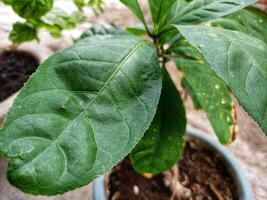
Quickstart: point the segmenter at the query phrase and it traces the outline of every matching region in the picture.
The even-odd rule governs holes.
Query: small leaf
[[[145,28],[145,27],[140,25],[141,26],[130,27],[128,27],[127,26],[126,31],[134,35],[138,36],[142,36],[147,34],[147,32]],[[152,30],[150,29],[151,31],[149,32],[152,32]]]
[[[206,21],[227,15],[235,12],[239,10],[256,2],[256,0],[194,0],[189,3],[181,12],[177,12],[177,15],[174,16],[170,23],[179,24],[184,23],[201,22]]]
[[[215,26],[221,27],[232,30],[240,31],[247,34],[257,38],[260,39],[266,43],[267,43],[267,13],[256,8],[250,7],[240,11],[225,17],[226,18],[222,18],[212,21],[212,25]]]
[[[152,173],[157,174],[169,169],[173,165],[180,159],[184,145],[185,137],[185,132],[186,122],[184,106],[179,93],[166,72],[164,79],[162,93],[156,116],[155,117],[152,123],[142,139],[130,154],[133,166],[138,172],[143,173]]]
[[[54,8],[44,16],[42,17],[42,21],[47,24],[51,26],[56,26],[60,28],[61,29],[70,29],[75,28],[76,25],[81,22],[85,20],[85,19],[81,13],[79,12],[74,12],[71,14],[66,13],[65,11],[61,9],[56,7],[57,8]]]
[[[136,16],[144,25],[147,31],[149,31],[147,24],[142,11],[139,4],[137,0],[119,0],[128,7]]]
[[[177,0],[148,0],[151,12],[152,17],[154,24],[155,32],[156,34],[165,26],[167,21],[172,14],[176,5]]]
[[[26,19],[37,19],[44,15],[45,14],[52,8],[53,4],[53,0],[14,0],[12,6],[13,10],[21,17],[25,18]]]
[[[82,9],[86,4],[84,0],[73,0],[75,4],[78,8],[79,10],[83,10]]]
[[[197,100],[206,112],[209,120],[211,124],[221,143],[226,144],[230,143],[234,140],[235,136],[236,125],[235,112],[232,100],[228,89],[224,82],[215,74],[207,63],[203,60],[196,60],[180,58],[173,58],[179,68],[183,73],[184,77],[186,81],[190,86],[196,96]]]
[[[90,37],[79,42],[67,49],[52,56],[44,62],[26,84],[19,94],[10,110],[0,134],[0,149],[3,154],[10,158],[8,169],[8,178],[12,184],[27,193],[49,195],[59,194],[87,184],[110,169],[129,153],[139,141],[149,126],[155,115],[161,91],[161,72],[155,47],[152,43],[130,36],[103,37],[95,40]]]
[[[90,37],[97,35],[103,36],[105,35],[109,35],[113,36],[116,35],[129,35],[129,33],[128,33],[119,27],[118,27],[114,25],[109,26],[98,24],[96,24],[94,25],[86,30],[87,31],[84,31],[78,40]]]
[[[245,109],[259,124],[267,134],[267,87],[267,44],[260,40],[240,32],[217,28],[201,26],[177,26],[177,27],[189,42],[192,45],[199,50],[215,72],[230,88],[241,104]]]
[[[19,43],[17,44],[24,42],[33,40],[37,39],[37,30],[31,25],[26,23],[16,22],[13,26],[13,28],[11,32],[10,31],[9,39],[14,43]]]

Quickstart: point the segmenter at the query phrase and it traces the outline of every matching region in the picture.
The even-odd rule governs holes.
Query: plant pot
[[[47,57],[53,53],[50,49],[42,45],[40,45],[36,42],[32,42],[30,43],[26,43],[21,45],[15,50],[12,49],[12,51],[24,52],[32,56],[40,63],[46,59]],[[15,98],[18,91],[16,91],[4,100],[0,102],[0,126],[1,124],[1,123],[4,119],[7,113]],[[4,51],[8,51],[11,50],[10,43],[7,41],[2,40],[0,41],[1,45],[0,49],[0,53],[1,55]]]
[[[234,156],[220,144],[216,141],[212,139],[200,130],[190,127],[187,130],[187,135],[189,139],[192,139],[198,141],[204,145],[202,146],[204,146],[218,154],[227,167],[229,172],[233,179],[236,184],[237,192],[240,200],[252,200],[254,199],[252,189],[248,180],[246,179],[245,174],[238,163]],[[95,180],[93,184],[93,200],[106,200],[105,177],[103,176]]]

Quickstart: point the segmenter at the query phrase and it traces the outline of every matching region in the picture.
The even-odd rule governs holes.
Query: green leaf
[[[12,6],[13,10],[21,17],[25,18],[26,19],[37,19],[44,15],[45,14],[52,8],[53,4],[53,0],[14,0]]]
[[[186,120],[184,106],[179,93],[166,72],[164,79],[162,93],[157,113],[152,123],[142,139],[130,154],[133,166],[135,170],[141,173],[152,173],[157,174],[169,169],[173,165],[180,159],[184,145],[185,137]]]
[[[128,33],[119,27],[115,25],[108,26],[100,24],[96,24],[94,25],[86,30],[87,31],[84,31],[78,40],[90,37],[97,35],[103,36],[108,35],[129,35],[129,33]]]
[[[142,25],[133,27],[128,27],[127,26],[126,31],[134,35],[138,36],[142,36],[147,34],[147,32],[144,26]],[[152,29],[150,29],[150,32],[152,32]]]
[[[33,40],[37,39],[37,32],[36,28],[31,25],[26,23],[16,22],[17,23],[13,24],[13,28],[11,32],[10,31],[9,39],[14,43],[19,43],[17,44],[24,42]]]
[[[235,136],[235,129],[236,125],[234,105],[232,100],[228,89],[224,82],[214,73],[210,67],[205,61],[201,60],[196,60],[180,58],[173,58],[179,68],[183,73],[185,80],[189,84],[202,108],[206,111],[209,120],[215,132],[221,143],[226,144],[230,143],[234,140]]]
[[[187,5],[188,4],[188,0],[177,0],[176,12],[175,13],[181,12]]]
[[[177,55],[184,57],[190,58],[192,59],[203,60],[203,57],[199,51],[191,45],[188,42],[184,37],[180,37],[180,39],[174,42],[172,46],[170,46],[169,51],[173,52]]]
[[[0,0],[1,1],[6,4],[8,5],[12,5],[14,1],[15,0]]]
[[[256,0],[194,0],[189,3],[182,11],[177,13],[173,18],[170,23],[179,24],[184,23],[201,22],[206,21],[227,15],[235,12],[239,10],[256,2]]]
[[[148,0],[151,12],[153,23],[154,21],[154,29],[156,34],[165,26],[167,21],[171,15],[172,13],[172,12],[176,6],[176,4],[177,0]]]
[[[136,16],[144,25],[148,33],[149,30],[145,19],[143,13],[137,0],[119,0],[128,7]]]
[[[266,43],[267,43],[267,13],[256,8],[250,7],[230,15],[224,18],[222,18],[212,21],[212,25],[215,26],[221,27],[232,30],[240,31],[247,34],[257,38],[260,39]]]
[[[211,67],[221,79],[223,79],[230,88],[241,104],[252,117],[256,120],[266,133],[267,133],[267,86],[267,45],[262,41],[247,35],[240,32],[218,28],[214,28],[202,26],[176,26],[190,43],[201,52]]]
[[[90,37],[61,52],[54,55],[44,62],[26,84],[17,97],[9,113],[0,135],[0,149],[3,154],[10,158],[8,169],[8,178],[12,184],[25,192],[35,194],[52,195],[62,193],[87,184],[110,169],[128,154],[140,140],[151,123],[156,112],[161,90],[161,72],[155,47],[152,43],[130,36],[103,37],[95,41]]]
[[[103,7],[102,9],[104,2],[104,0],[89,0],[88,5],[92,8],[96,15],[97,15],[101,12],[103,11]]]
[[[79,10],[83,10],[82,9],[86,4],[84,0],[73,0],[75,4],[78,8]]]
[[[60,28],[61,29],[70,29],[75,28],[75,26],[79,23],[84,21],[85,19],[81,12],[74,12],[71,14],[66,13],[65,11],[59,8],[54,8],[44,16],[42,17],[42,21],[47,24],[51,26],[56,26]]]
[[[188,93],[192,100],[194,108],[197,109],[202,109],[202,107],[198,99],[197,100],[197,96],[194,90],[193,89],[184,77],[183,78],[181,82],[182,86]]]
[[[171,25],[169,25],[165,27],[159,35],[158,38],[160,44],[163,45],[169,42],[175,38],[175,36],[179,35],[178,34],[178,30]]]

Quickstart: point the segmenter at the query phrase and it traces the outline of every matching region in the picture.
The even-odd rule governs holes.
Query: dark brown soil
[[[21,51],[15,51],[12,50],[8,51],[4,51],[0,56],[0,102],[2,101],[23,87],[24,84],[27,80],[30,75],[35,71],[39,64],[39,61],[33,56],[27,52]]]
[[[146,178],[139,174],[134,171],[130,163],[129,159],[125,159],[125,160],[121,162],[118,166],[114,167],[110,175],[109,183],[108,185],[108,189],[110,193],[107,200],[158,200],[156,199],[165,200],[169,200],[171,195],[171,191],[164,185],[163,175],[157,175],[150,179]]]
[[[191,191],[191,197],[187,198],[184,198],[178,195],[173,195],[173,200],[181,200],[185,199],[194,200],[237,200],[237,190],[233,181],[220,158],[211,151],[201,146],[194,141],[189,141],[186,145],[183,156],[183,158],[179,163],[179,168],[178,173],[179,181],[183,186]],[[171,200],[172,194],[171,189],[167,187],[164,183],[166,179],[162,174],[154,176],[150,179],[143,176],[135,172],[130,164],[130,160],[126,159],[111,170],[110,178],[107,185],[109,193],[108,198],[110,200]]]
[[[182,184],[186,187],[191,189],[193,199],[217,200],[237,200],[237,190],[234,181],[233,181],[220,157],[213,152],[205,148],[194,141],[189,141],[186,145],[183,156],[183,158],[179,163],[179,179]]]

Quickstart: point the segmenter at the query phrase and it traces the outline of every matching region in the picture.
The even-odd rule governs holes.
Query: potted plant
[[[196,106],[204,109],[221,144],[231,143],[235,137],[236,127],[235,108],[230,92],[237,98],[239,102],[267,133],[266,115],[267,59],[267,48],[265,30],[260,28],[255,31],[252,27],[266,23],[266,14],[253,8],[242,9],[253,4],[254,0],[206,1],[166,1],[148,0],[154,27],[147,24],[141,8],[136,0],[120,0],[129,7],[143,24],[144,28],[133,28],[127,29],[134,34],[147,34],[146,40],[124,32],[88,32],[71,47],[55,54],[42,63],[20,92],[10,110],[0,134],[0,151],[9,159],[8,180],[22,191],[33,194],[52,195],[63,193],[89,183],[109,170],[128,155],[131,163],[127,165],[148,179],[156,177],[156,184],[164,187],[162,173],[169,172],[169,184],[165,183],[165,190],[178,194],[172,183],[183,191],[182,181],[186,181],[186,176],[179,180],[175,178],[179,173],[172,167],[181,157],[185,144],[186,123],[184,106],[182,100],[165,67],[168,62],[174,62],[183,76],[182,83],[192,97]],[[194,151],[195,144],[189,142],[189,150]],[[255,20],[252,25],[246,16]],[[136,186],[133,192],[138,193]],[[191,198],[185,193],[185,197]]]

